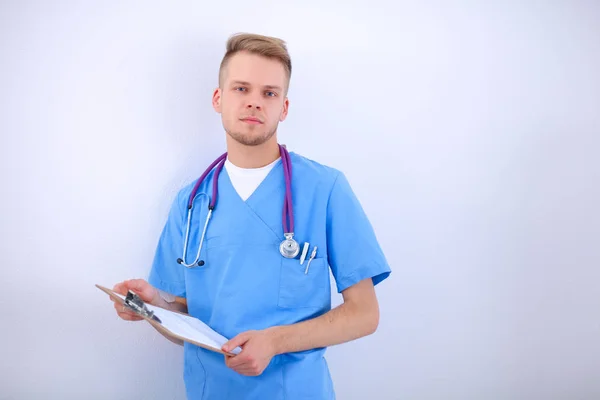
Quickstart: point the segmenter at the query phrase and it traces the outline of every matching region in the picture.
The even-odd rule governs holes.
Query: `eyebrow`
[[[251,84],[249,82],[236,80],[231,83],[235,85],[240,85],[251,86]],[[282,91],[282,88],[276,85],[264,85],[263,87],[267,89],[277,90]]]

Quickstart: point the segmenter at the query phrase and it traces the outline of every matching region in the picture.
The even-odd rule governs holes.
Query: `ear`
[[[212,102],[213,107],[214,109],[217,113],[221,113],[222,109],[221,100],[222,102],[222,91],[220,88],[216,88],[213,93]]]
[[[286,118],[288,114],[289,104],[289,100],[286,96],[286,98],[284,102],[282,110],[279,118],[280,122],[283,122]]]

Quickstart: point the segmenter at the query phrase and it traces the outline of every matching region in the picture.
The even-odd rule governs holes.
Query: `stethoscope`
[[[194,186],[189,198],[188,203],[187,224],[183,250],[183,257],[176,259],[178,263],[183,265],[188,268],[192,268],[204,265],[204,261],[199,259],[209,221],[212,215],[216,203],[218,191],[218,178],[227,157],[227,153],[224,153],[212,163],[198,180]],[[215,173],[213,179],[213,195],[208,207],[208,211],[201,237],[196,259],[190,264],[186,264],[187,250],[193,205],[198,190],[200,185],[206,177],[216,165]],[[285,239],[280,243],[279,250],[282,256],[286,258],[295,258],[299,253],[300,247],[297,241],[293,238],[294,234],[294,221],[291,186],[292,170],[292,166],[289,154],[284,146],[279,145],[285,180],[285,196],[284,200],[282,222]],[[289,217],[289,230],[287,222]]]

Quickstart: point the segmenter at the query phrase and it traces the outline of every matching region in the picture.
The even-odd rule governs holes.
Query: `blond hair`
[[[292,70],[291,59],[285,42],[279,38],[247,33],[240,33],[230,36],[226,44],[226,52],[221,62],[219,70],[219,87],[222,83],[222,73],[230,58],[237,53],[243,51],[261,56],[278,61],[283,65],[287,75],[287,84],[289,85]]]

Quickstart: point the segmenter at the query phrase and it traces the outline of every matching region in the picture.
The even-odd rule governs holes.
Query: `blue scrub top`
[[[204,266],[189,269],[177,263],[177,258],[181,257],[187,221],[187,203],[194,183],[189,184],[178,193],[160,237],[148,282],[161,290],[187,299],[189,314],[203,321],[225,337],[232,338],[243,331],[264,329],[272,326],[292,324],[324,314],[331,309],[330,270],[339,293],[367,277],[377,284],[389,276],[391,271],[370,223],[343,173],[290,151],[292,165],[292,194],[295,222],[295,238],[302,248],[305,241],[310,243],[307,260],[315,245],[318,249],[307,274],[298,259],[286,259],[279,253],[279,245],[283,239],[282,212],[285,190],[283,167],[280,159],[254,193],[245,202],[236,192],[224,168],[218,178],[218,198],[206,235],[200,259],[205,261]],[[300,352],[277,355],[259,377],[242,376],[226,366],[223,355],[185,342],[184,347],[184,377],[188,399],[335,399],[335,394],[323,348]],[[186,262],[191,262],[196,257],[199,241],[208,211],[214,175],[212,171],[200,186],[194,205]]]

